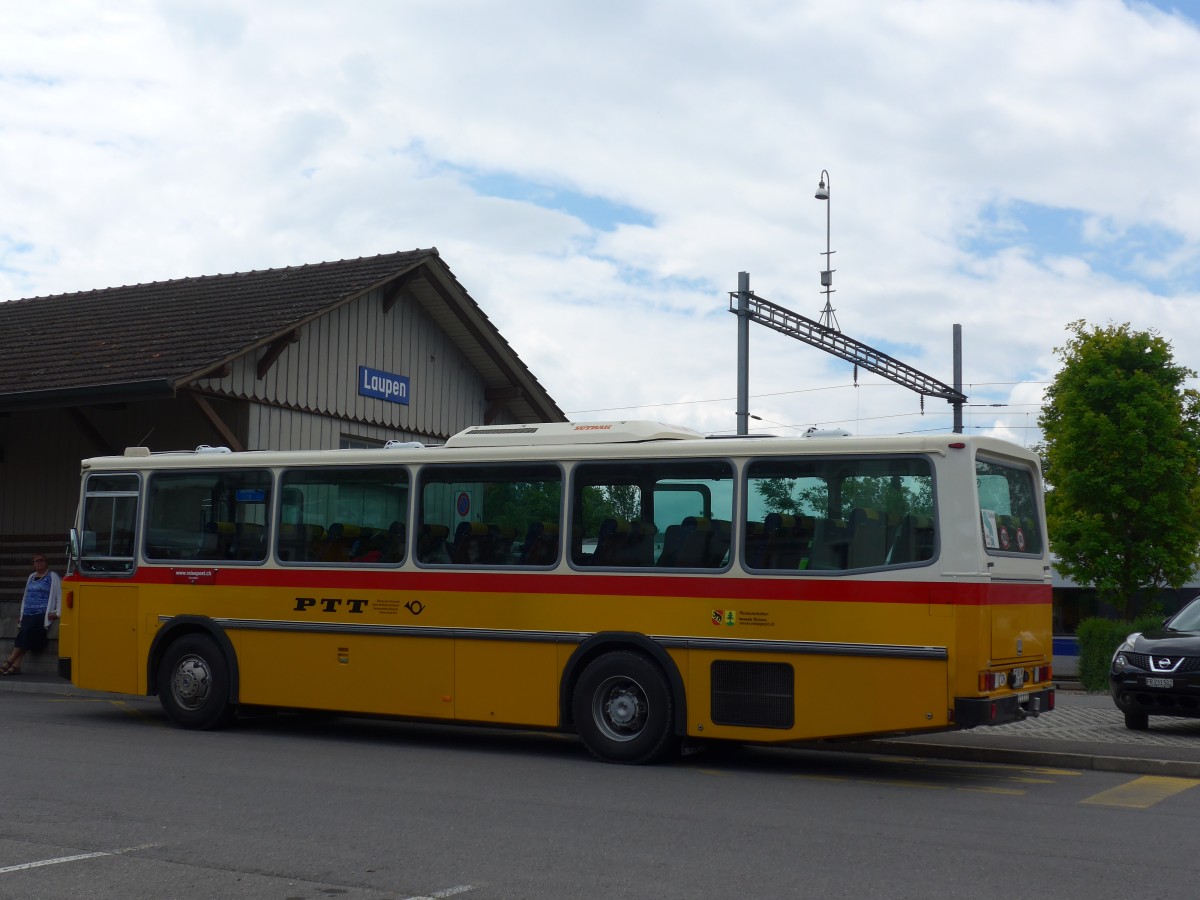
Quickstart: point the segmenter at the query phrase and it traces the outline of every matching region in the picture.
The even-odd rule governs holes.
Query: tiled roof
[[[168,393],[210,370],[422,264],[435,264],[455,287],[454,296],[483,327],[486,340],[507,359],[507,365],[541,396],[534,401],[558,409],[441,261],[435,248],[285,268],[189,278],[19,300],[0,303],[0,406],[37,404],[37,399],[76,393],[102,398],[119,394]]]

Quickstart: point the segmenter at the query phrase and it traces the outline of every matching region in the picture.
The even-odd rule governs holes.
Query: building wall
[[[264,350],[234,360],[229,376],[199,380],[196,387],[212,394],[261,401],[271,408],[252,414],[247,448],[296,449],[337,448],[340,433],[323,416],[352,421],[357,428],[374,428],[371,437],[439,441],[469,426],[482,423],[486,408],[483,379],[419,303],[403,296],[385,314],[381,292],[375,291],[299,328],[299,340],[289,344],[261,380],[256,371]],[[407,406],[359,394],[359,365],[408,377],[409,393]],[[298,412],[318,415],[312,422],[297,418]]]
[[[93,442],[80,430],[67,410],[52,409],[8,414],[0,418],[0,533],[49,534],[65,534],[78,495],[80,459],[96,452]]]
[[[49,409],[0,415],[0,535],[65,533],[70,526],[78,498],[79,461],[87,457],[121,453],[126,446],[141,445],[156,451],[191,449],[200,444],[230,443],[205,415],[191,393],[201,394],[246,449],[334,449],[345,434],[380,441],[395,439],[439,443],[457,431],[483,422],[487,406],[483,379],[418,302],[404,295],[385,313],[381,292],[375,291],[299,328],[299,340],[288,345],[261,380],[255,371],[265,351],[258,350],[233,361],[228,377],[201,379],[172,399],[73,409]],[[359,365],[408,377],[410,402],[401,405],[358,393]]]
[[[261,404],[250,404],[246,448],[251,449],[338,449],[343,436],[363,438],[373,442],[385,442],[389,440],[416,441],[428,442],[428,436],[413,434],[382,426],[347,421],[333,417]]]
[[[92,456],[118,454],[131,445],[147,446],[156,451],[190,449],[202,443],[223,443],[221,437],[187,394],[175,399],[71,410],[53,409],[11,413],[0,418],[0,534],[67,534],[77,505],[81,460]],[[217,405],[227,417],[237,419],[236,406],[218,401]]]

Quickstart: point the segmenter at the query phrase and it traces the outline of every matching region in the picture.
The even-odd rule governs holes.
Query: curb
[[[829,749],[847,752],[890,755],[1059,768],[1073,768],[1130,774],[1163,776],[1200,779],[1200,762],[1115,756],[1102,754],[1079,753],[912,742],[889,740],[870,742],[834,743],[824,745]]]
[[[111,698],[131,698],[139,695],[114,694],[109,692],[80,689],[65,680],[37,680],[39,676],[12,676],[10,677],[0,677],[0,694],[10,693],[51,694],[68,697]]]

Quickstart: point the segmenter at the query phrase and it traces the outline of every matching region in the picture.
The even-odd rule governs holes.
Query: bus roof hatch
[[[449,438],[443,446],[450,447],[520,446],[619,443],[671,440],[703,439],[703,434],[688,428],[649,421],[632,421],[561,423],[538,423],[471,427]]]

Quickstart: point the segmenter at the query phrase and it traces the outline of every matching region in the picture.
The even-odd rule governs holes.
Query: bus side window
[[[417,558],[419,562],[439,564],[451,562],[447,542],[450,530],[447,526],[439,524],[422,524],[417,543]]]
[[[853,510],[849,522],[849,538],[847,564],[849,568],[866,568],[882,566],[885,562],[888,536],[887,517],[877,509],[858,507]]]
[[[534,521],[528,527],[519,560],[520,565],[550,565],[556,563],[558,558],[558,526],[556,522]]]
[[[318,564],[348,566],[393,565],[403,562],[410,490],[408,472],[403,467],[389,466],[367,466],[309,467],[285,470],[281,478],[281,503],[276,552],[277,559],[284,564]]]
[[[888,564],[896,565],[933,559],[935,535],[932,516],[908,514],[902,518],[896,532],[895,538],[889,552]]]
[[[747,465],[746,508],[750,520],[762,517],[762,532],[748,527],[743,545],[743,562],[750,569],[848,571],[930,560],[935,548],[933,525],[933,468],[926,457],[915,455],[884,457],[866,454],[859,456],[768,458],[753,460]],[[922,519],[921,529],[916,526],[916,516]]]
[[[581,462],[573,469],[571,559],[574,565],[631,568],[651,567],[720,568],[727,564],[732,515],[733,468],[726,460],[653,460]]]
[[[849,549],[849,524],[846,520],[824,518],[815,521],[812,555],[809,568],[823,570],[842,570],[847,568]]]
[[[147,559],[160,561],[181,560],[260,562],[266,559],[267,515],[271,506],[272,475],[266,470],[206,469],[191,471],[162,471],[153,473],[148,480],[145,549]]]
[[[562,501],[562,468],[555,463],[511,463],[483,465],[450,463],[423,466],[420,473],[417,546],[418,563],[431,565],[486,566],[550,565],[557,557],[557,538]],[[531,520],[539,524],[536,533]]]
[[[82,572],[89,574],[130,573],[134,570],[135,552],[134,534],[138,515],[139,476],[131,474],[106,475],[92,474],[86,478],[82,523],[83,528],[80,567]]]

